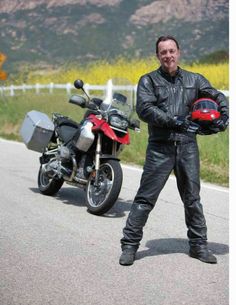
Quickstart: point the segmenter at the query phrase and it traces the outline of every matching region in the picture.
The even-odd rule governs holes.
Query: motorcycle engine
[[[71,158],[71,153],[68,147],[64,146],[61,146],[58,150],[58,152],[60,159],[63,159],[61,160],[65,159],[67,160]]]
[[[56,155],[55,158],[51,159],[48,163],[44,164],[44,171],[51,177],[55,176],[56,175],[61,178],[62,177],[70,177],[72,171],[70,163],[71,163],[71,153],[69,148],[65,146],[60,146],[62,147],[59,147]]]

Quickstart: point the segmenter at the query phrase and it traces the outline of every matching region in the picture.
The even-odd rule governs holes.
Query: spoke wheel
[[[38,186],[41,193],[45,195],[53,195],[57,193],[62,186],[64,181],[62,178],[54,177],[49,177],[47,173],[45,171],[42,165],[41,165],[39,170],[38,177]]]
[[[119,195],[122,184],[123,177],[121,168],[120,164],[118,160],[105,160],[101,165],[98,172],[98,182],[96,186],[95,182],[95,178],[92,172],[91,176],[90,176],[86,191],[87,199],[87,203],[88,209],[92,214],[100,215],[106,213],[115,203]]]

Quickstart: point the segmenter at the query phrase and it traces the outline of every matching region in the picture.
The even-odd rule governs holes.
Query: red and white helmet
[[[220,113],[218,110],[218,103],[212,99],[210,98],[202,98],[198,99],[193,103],[192,108],[191,117],[192,121],[197,121],[195,122],[202,124],[200,123],[207,124],[211,124],[212,121],[219,118],[220,117]]]

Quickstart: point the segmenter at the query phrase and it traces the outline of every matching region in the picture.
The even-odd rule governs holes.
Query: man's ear
[[[181,55],[180,49],[178,49],[178,61],[180,59],[180,55]]]
[[[156,56],[159,61],[159,59],[158,52],[157,54],[156,52]]]

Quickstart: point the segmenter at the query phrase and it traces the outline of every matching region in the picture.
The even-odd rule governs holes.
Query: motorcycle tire
[[[43,172],[42,167],[41,165],[39,170],[38,177],[38,187],[40,191],[42,194],[51,196],[55,194],[59,191],[62,186],[64,181],[63,178],[50,178]]]
[[[107,212],[115,203],[119,195],[121,188],[123,179],[123,175],[122,171],[121,166],[118,160],[113,160],[107,159],[102,162],[99,169],[99,173],[98,186],[94,186],[95,180],[93,174],[90,175],[86,190],[86,204],[90,213],[97,215],[101,215]]]

